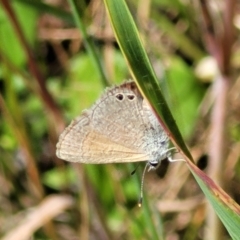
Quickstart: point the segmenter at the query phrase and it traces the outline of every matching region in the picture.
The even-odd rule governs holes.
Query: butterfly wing
[[[168,147],[169,139],[166,133],[160,125],[149,104],[143,99],[134,82],[127,82],[119,86],[108,89],[96,103],[88,110],[70,124],[61,135],[57,147],[57,156],[68,161],[90,163],[102,163],[125,162],[148,161],[155,163],[160,161],[165,158]]]
[[[148,156],[130,147],[127,147],[113,141],[103,134],[95,131],[91,126],[89,120],[89,116],[83,115],[73,121],[61,135],[59,141],[57,145],[57,156],[62,159],[73,162],[90,163],[96,164],[101,163],[126,162],[130,162],[147,161]]]

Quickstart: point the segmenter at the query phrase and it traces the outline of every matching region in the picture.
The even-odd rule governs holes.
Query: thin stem
[[[230,83],[229,79],[223,77],[219,77],[216,81],[213,90],[213,94],[215,98],[215,102],[213,108],[211,119],[211,128],[209,144],[209,155],[208,174],[219,186],[223,186],[223,174],[224,161],[226,156],[227,142],[227,138],[225,132],[226,127],[227,109],[226,111],[227,105],[227,97]],[[222,239],[222,235],[220,222],[213,209],[209,205],[208,209],[207,220],[207,227],[212,231],[206,231],[205,239]]]
[[[82,34],[83,40],[86,48],[92,58],[95,65],[100,75],[100,77],[104,87],[108,86],[109,85],[103,69],[102,65],[100,61],[100,57],[92,41],[89,37],[87,33],[87,31],[82,20],[81,14],[78,7],[77,8],[77,4],[76,0],[68,0],[70,6],[77,26],[80,30]]]
[[[234,40],[234,28],[233,21],[235,8],[236,4],[236,0],[229,0],[225,2],[225,10],[223,13],[223,26],[224,24],[223,33],[222,45],[223,57],[222,69],[224,75],[228,75],[230,71],[230,64],[231,52]]]
[[[209,9],[208,5],[208,1],[204,0],[199,0],[200,6],[202,11],[203,23],[204,28],[202,32],[203,32],[203,36],[206,44],[206,46],[210,54],[215,58],[218,63],[219,67],[221,65],[222,59],[221,52],[219,51],[220,45],[217,34],[216,33],[211,15]]]

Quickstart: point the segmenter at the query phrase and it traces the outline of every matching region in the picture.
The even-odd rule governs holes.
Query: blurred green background
[[[205,219],[204,197],[184,164],[163,162],[158,171],[147,173],[144,185],[144,200],[142,209],[137,207],[142,173],[144,166],[143,163],[132,177],[131,173],[138,164],[92,165],[70,164],[58,159],[55,154],[55,145],[59,135],[67,124],[84,110],[93,104],[107,85],[118,84],[131,77],[126,63],[117,45],[102,1],[77,1],[83,27],[86,31],[85,37],[75,25],[69,3],[61,0],[38,1],[22,0],[7,1],[2,0],[0,11],[0,134],[0,235],[9,240],[11,235],[26,227],[34,239],[197,239],[204,239]],[[216,61],[210,54],[204,43],[204,32],[200,7],[191,1],[166,1],[162,0],[146,1],[128,0],[128,5],[136,21],[147,51],[158,77],[162,79],[161,86],[179,127],[193,154],[200,168],[205,169],[207,165],[207,138],[209,130],[209,111],[212,106],[212,100],[210,96],[211,84],[218,74]],[[230,90],[229,123],[226,128],[230,136],[227,148],[230,149],[223,178],[230,194],[240,203],[239,174],[239,141],[240,137],[239,112],[239,43],[236,36],[233,53],[230,59],[231,70],[229,74],[234,80],[234,87]],[[107,80],[106,82],[96,66],[96,61],[86,45],[86,39],[93,45],[103,73]],[[222,10],[221,6],[210,6],[213,19],[217,21]],[[239,32],[239,5],[233,17],[235,30]],[[36,212],[36,225],[29,223],[27,215]],[[229,239],[227,233],[223,232],[224,239]],[[52,204],[47,205],[49,199],[53,200]],[[59,212],[54,213],[55,207]]]

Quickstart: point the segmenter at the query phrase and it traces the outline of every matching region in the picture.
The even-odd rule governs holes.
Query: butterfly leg
[[[167,158],[169,162],[175,162],[184,161],[184,162],[187,160],[183,159],[173,159],[172,156],[173,153],[180,152],[177,150],[178,149],[174,147],[167,150]]]

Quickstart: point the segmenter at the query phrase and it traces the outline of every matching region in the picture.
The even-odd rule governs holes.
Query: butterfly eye
[[[149,166],[150,166],[149,170],[154,169],[156,169],[158,166],[160,162],[150,162],[149,160]]]
[[[127,96],[129,100],[133,100],[135,97],[135,95],[127,95]]]
[[[124,95],[122,94],[117,94],[116,97],[119,101],[122,101],[124,99]]]

